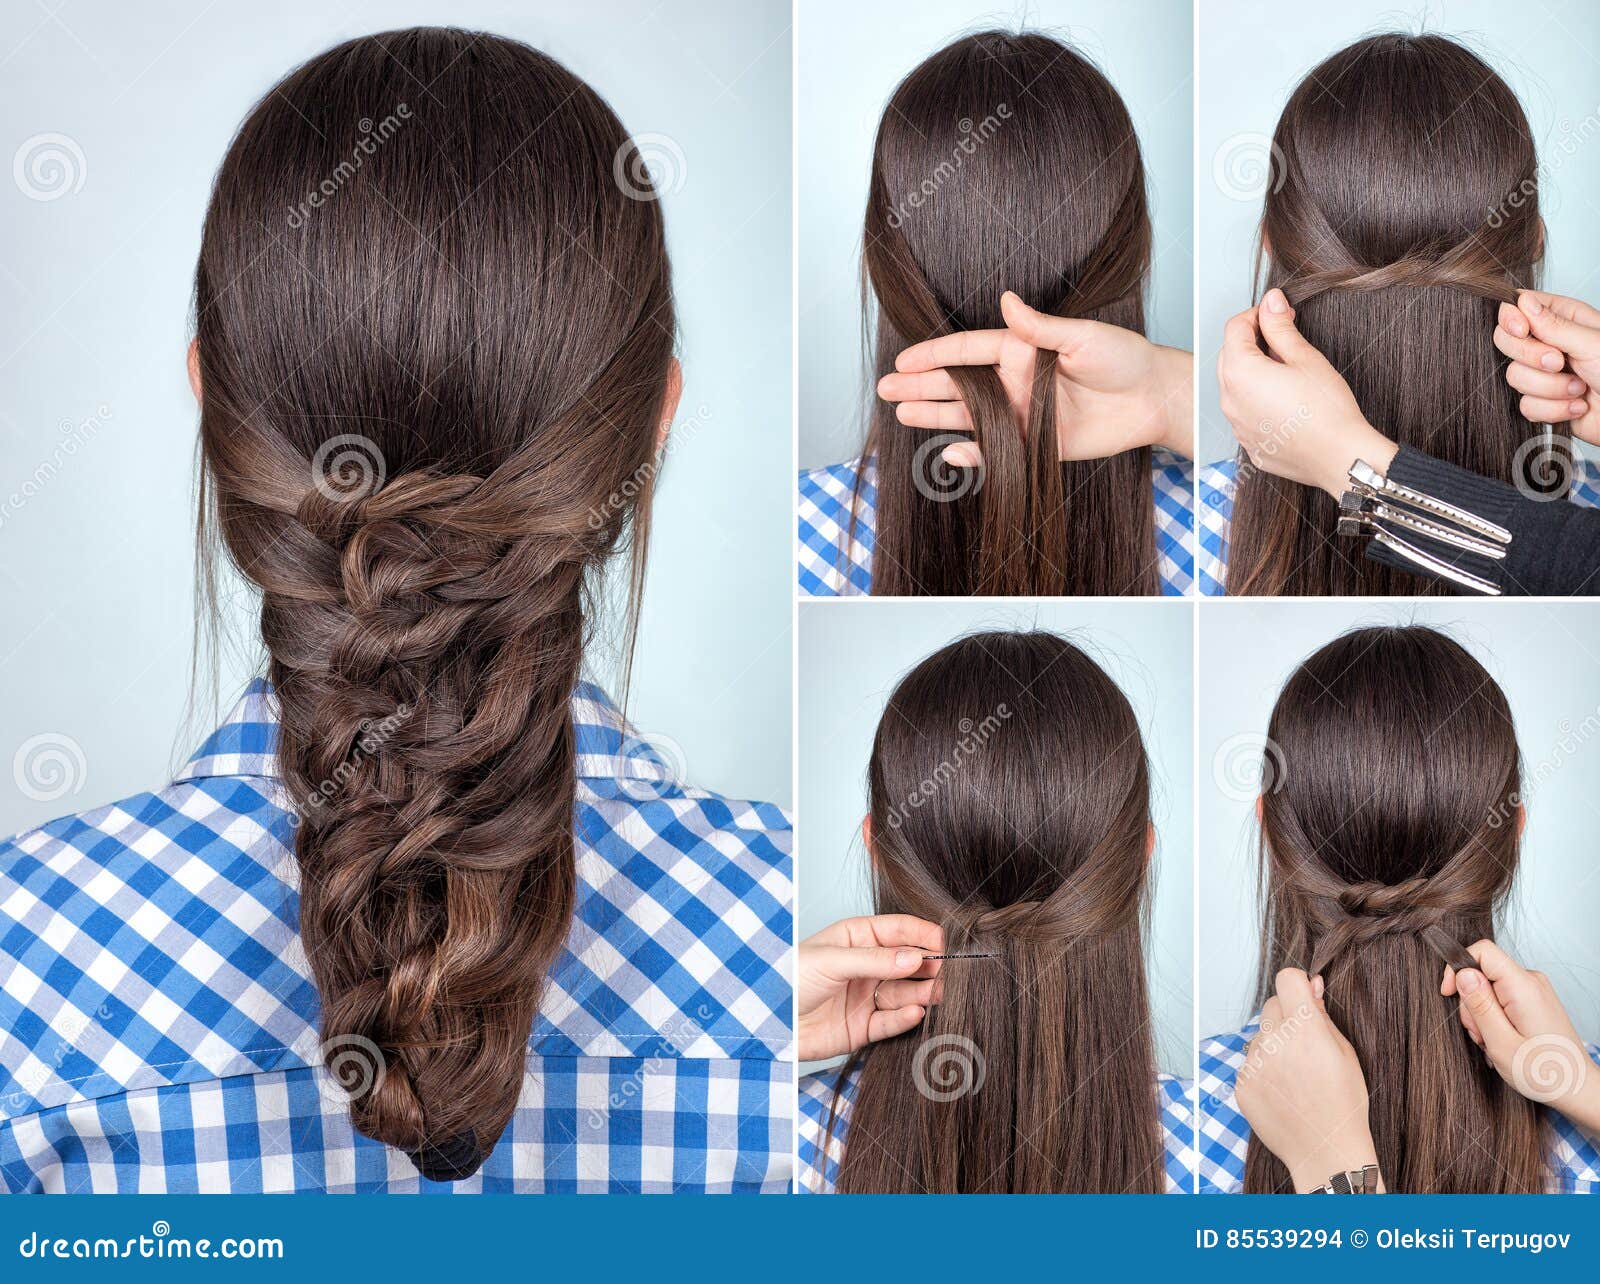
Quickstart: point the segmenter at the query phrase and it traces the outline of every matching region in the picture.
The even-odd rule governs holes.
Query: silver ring
[[[878,992],[883,982],[879,981],[874,987],[872,994],[872,1004],[875,1011],[882,1011],[878,1001]]]

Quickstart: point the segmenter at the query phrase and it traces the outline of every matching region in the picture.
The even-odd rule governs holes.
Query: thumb
[[[1264,297],[1257,311],[1257,324],[1270,351],[1286,364],[1294,364],[1309,357],[1318,356],[1317,350],[1299,333],[1294,324],[1295,314],[1282,290],[1274,286]]]
[[[920,969],[925,961],[923,951],[913,948],[816,946],[808,950],[808,963],[822,976],[837,981],[864,979],[885,980],[908,977]]]
[[[1087,340],[1100,323],[1086,320],[1063,318],[1039,311],[1026,304],[1015,292],[1005,291],[1001,299],[1002,318],[1010,331],[1031,346],[1055,351],[1062,355],[1068,355]]]
[[[1522,1039],[1501,1007],[1491,984],[1483,974],[1473,969],[1463,969],[1456,974],[1455,983],[1460,999],[1472,1016],[1489,1055],[1498,1065],[1509,1066]]]

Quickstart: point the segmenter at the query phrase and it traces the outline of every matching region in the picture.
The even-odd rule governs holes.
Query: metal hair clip
[[[1357,459],[1348,470],[1349,489],[1340,495],[1337,534],[1348,536],[1363,533],[1429,573],[1488,596],[1500,596],[1501,590],[1489,580],[1457,567],[1415,545],[1391,528],[1397,528],[1496,561],[1504,559],[1512,537],[1509,531],[1470,512],[1382,477],[1363,460]],[[1453,523],[1460,531],[1442,523]]]
[[[991,953],[977,953],[975,954],[924,954],[924,960],[971,960],[994,959],[999,955]]]

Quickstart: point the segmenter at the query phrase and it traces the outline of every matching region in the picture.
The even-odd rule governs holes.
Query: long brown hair
[[[845,1192],[1159,1192],[1164,1186],[1153,1043],[1143,961],[1143,926],[1148,895],[1149,773],[1139,726],[1125,695],[1083,651],[1054,634],[995,632],[960,639],[923,660],[896,686],[877,730],[869,768],[870,840],[876,913],[908,913],[943,925],[945,954],[970,956],[941,964],[943,994],[920,1029],[861,1051],[839,1073],[839,1092],[859,1067],[838,1185]]]
[[[1102,321],[1142,333],[1152,237],[1139,144],[1124,103],[1105,76],[1077,52],[1049,36],[988,31],[960,39],[916,67],[894,91],[876,134],[862,259],[867,286],[877,299],[876,376],[892,372],[897,354],[914,343],[963,330],[1004,328],[999,297],[1009,288],[1034,307],[1056,315]],[[1026,425],[1022,433],[994,368],[951,367],[984,459],[981,475],[949,469],[938,455],[955,437],[899,424],[893,406],[875,400],[862,459],[877,461],[872,593],[879,595],[1155,594],[1158,590],[1149,447],[1091,461],[1059,461],[1054,378],[1056,353],[1038,352]],[[864,483],[858,475],[850,526],[852,535]]]
[[[311,60],[266,94],[244,123],[217,174],[195,282],[202,446],[208,492],[230,557],[262,593],[261,628],[281,716],[278,756],[297,819],[301,932],[321,1002],[321,1033],[329,1048],[363,1040],[382,1063],[350,1088],[354,1126],[411,1154],[425,1175],[446,1181],[471,1174],[503,1133],[523,1085],[528,1040],[549,968],[568,935],[574,904],[575,743],[569,704],[582,662],[590,575],[631,532],[637,595],[659,424],[672,360],[675,324],[660,210],[619,120],[591,88],[551,58],[512,40],[453,30],[415,29],[351,40]]]
[[[1503,1081],[1461,1028],[1454,1000],[1439,995],[1444,966],[1476,966],[1463,946],[1493,935],[1496,915],[1518,867],[1520,756],[1509,705],[1490,673],[1459,644],[1431,628],[1361,628],[1329,643],[1302,663],[1285,685],[1272,714],[1261,808],[1261,858],[1267,896],[1260,999],[1264,1001],[1278,969],[1297,966],[1326,979],[1326,1009],[1359,1056],[1369,1089],[1371,1130],[1387,1188],[1406,1193],[1542,1192],[1549,1178],[1540,1109]],[[1244,1185],[1249,1192],[1292,1192],[1287,1170],[1264,1146],[1249,1146]]]
[[[1508,85],[1472,51],[1443,36],[1386,34],[1363,39],[1322,62],[1290,96],[1273,137],[1273,166],[1261,225],[1268,286],[1281,286],[1297,310],[1296,325],[1348,381],[1367,418],[1391,439],[1489,478],[1533,484],[1566,470],[1543,446],[1543,432],[1523,420],[1492,339],[1498,304],[1533,283],[1542,248],[1535,147],[1523,110]],[[1449,586],[1364,558],[1362,541],[1336,535],[1337,505],[1326,493],[1250,469],[1242,455],[1229,539],[1227,587],[1231,594],[1413,594],[1449,592]]]

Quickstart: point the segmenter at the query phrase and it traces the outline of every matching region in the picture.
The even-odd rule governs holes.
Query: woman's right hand
[[[1591,444],[1600,444],[1600,362],[1600,312],[1576,299],[1529,290],[1519,292],[1517,306],[1501,303],[1493,339],[1496,348],[1510,359],[1505,377],[1512,388],[1523,394],[1519,406],[1524,417],[1535,423],[1568,423],[1574,436]]]
[[[1502,1079],[1525,1097],[1551,1106],[1579,1126],[1600,1134],[1600,1069],[1591,1060],[1547,975],[1522,968],[1491,940],[1480,940],[1466,948],[1481,970],[1446,968],[1440,993],[1460,995],[1459,1016],[1469,1035],[1484,1051]]]
[[[856,1051],[865,1044],[907,1033],[923,1020],[928,1005],[938,1001],[936,978],[941,962],[924,956],[939,953],[944,939],[940,926],[907,914],[852,917],[833,924],[800,943],[798,975],[798,1053],[801,1061],[822,1060]]]
[[[1367,1087],[1355,1050],[1333,1023],[1324,1006],[1322,978],[1310,978],[1300,969],[1284,969],[1275,977],[1275,993],[1263,1008],[1260,1030],[1250,1044],[1235,1083],[1235,1100],[1253,1135],[1287,1167],[1297,1193],[1318,1189],[1335,1174],[1378,1163],[1369,1125]]]

